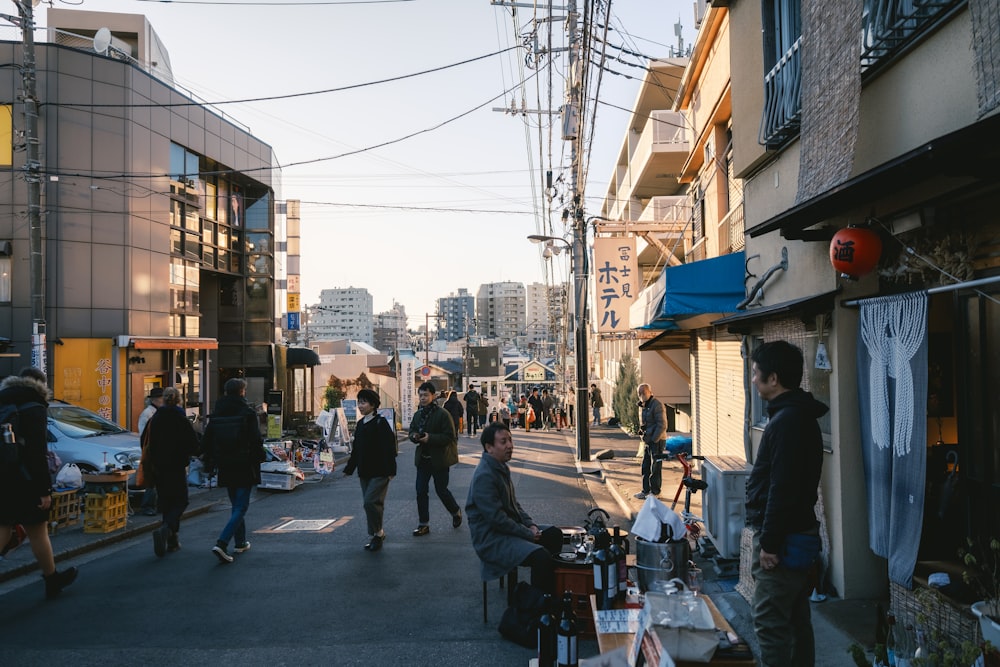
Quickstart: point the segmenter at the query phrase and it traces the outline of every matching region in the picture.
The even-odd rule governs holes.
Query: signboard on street
[[[289,292],[287,295],[287,311],[290,313],[294,312],[298,312],[301,310],[300,305],[300,294],[298,293]]]
[[[300,328],[300,312],[288,312],[287,315],[287,329],[290,331],[298,331]]]

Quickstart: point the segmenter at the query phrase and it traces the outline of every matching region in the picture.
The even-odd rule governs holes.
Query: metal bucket
[[[678,578],[682,581],[686,581],[689,560],[691,556],[689,543],[685,540],[679,540],[662,543],[649,542],[636,537],[636,564],[640,590],[644,592],[649,590],[651,583],[658,580],[669,580],[673,578]]]

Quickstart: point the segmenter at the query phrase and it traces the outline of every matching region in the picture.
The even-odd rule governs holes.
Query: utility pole
[[[588,314],[587,309],[587,289],[588,271],[586,257],[586,226],[583,207],[584,200],[578,179],[579,171],[579,111],[583,102],[582,90],[583,80],[581,64],[581,38],[578,28],[578,15],[575,0],[568,2],[567,28],[569,35],[569,69],[567,79],[567,98],[563,107],[562,124],[563,139],[570,142],[573,237],[572,243],[575,298],[575,323],[576,327],[575,346],[577,384],[577,410],[576,429],[577,459],[583,462],[590,461],[589,418],[585,417],[589,403],[588,397],[589,361],[587,351]]]
[[[32,0],[14,0],[18,10],[23,49],[21,70],[22,76],[26,158],[23,175],[27,185],[27,196],[29,231],[29,254],[32,328],[32,345],[31,362],[32,366],[47,374],[47,349],[45,311],[44,270],[41,225],[41,167],[39,157],[38,118],[38,105],[36,93],[36,67],[33,35],[34,25]]]

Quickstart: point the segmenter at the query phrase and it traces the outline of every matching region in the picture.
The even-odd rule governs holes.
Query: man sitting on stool
[[[560,552],[562,545],[562,531],[557,527],[539,528],[517,502],[507,463],[511,460],[513,449],[512,433],[503,423],[495,422],[483,429],[480,440],[485,450],[471,480],[466,509],[473,546],[481,562],[481,574],[484,581],[500,578],[519,565],[531,567],[531,585],[551,594],[555,585],[553,555]]]

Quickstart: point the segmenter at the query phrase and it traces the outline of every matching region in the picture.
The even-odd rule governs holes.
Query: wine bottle
[[[613,539],[610,551],[615,560],[615,565],[617,569],[617,588],[616,597],[620,600],[624,600],[627,588],[627,567],[626,558],[627,554],[622,545],[622,539],[619,526],[615,526]]]
[[[617,593],[617,566],[608,547],[601,547],[593,555],[594,594],[598,609],[603,610],[612,609],[614,598]]]
[[[573,610],[573,595],[570,591],[566,591],[563,598],[561,615],[557,631],[557,667],[578,667],[578,654],[577,650],[578,632],[576,616]]]
[[[553,667],[556,659],[556,630],[555,605],[551,594],[546,593],[543,597],[542,606],[542,612],[537,624],[537,653],[538,667]]]

